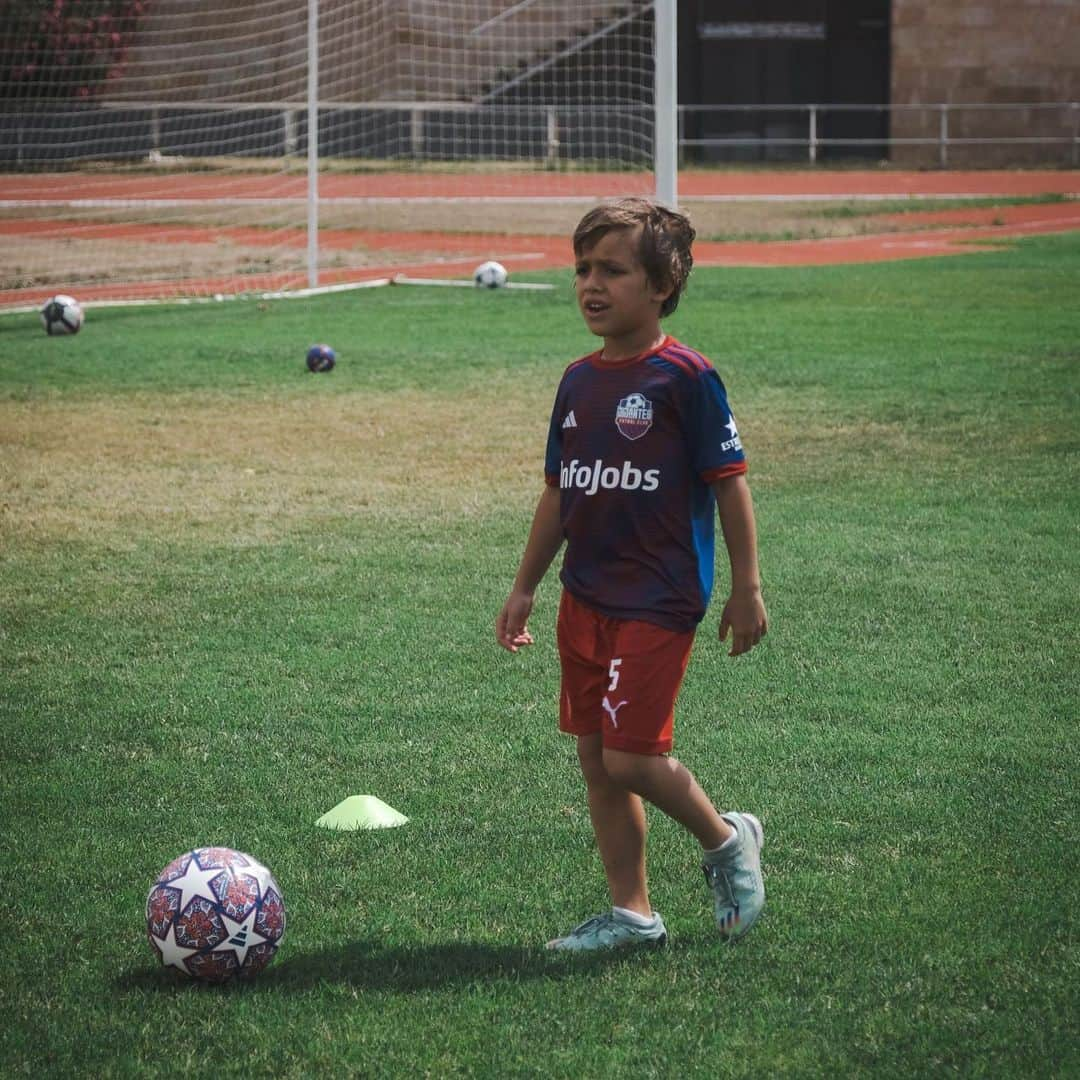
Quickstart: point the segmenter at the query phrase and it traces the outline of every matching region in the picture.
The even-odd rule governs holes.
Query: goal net
[[[649,0],[283,0],[24,0],[0,29],[0,306],[35,302],[56,291],[72,292],[81,299],[233,295],[326,286],[417,268],[467,275],[469,259],[498,248],[461,236],[503,237],[514,252],[513,236],[565,236],[588,204],[611,195],[654,192],[654,4]]]

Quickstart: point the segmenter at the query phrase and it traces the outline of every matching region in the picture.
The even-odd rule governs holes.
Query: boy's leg
[[[760,822],[751,814],[731,812],[721,817],[689,771],[677,761],[668,757],[641,755],[605,748],[603,752],[604,768],[612,781],[641,796],[687,828],[700,842],[704,850],[703,869],[714,899],[714,913],[722,938],[733,940],[743,936],[753,925],[764,906],[765,896],[760,863],[760,853],[764,838]]]
[[[640,797],[610,776],[605,767],[606,752],[602,748],[602,735],[597,734],[578,737],[578,755],[586,785],[591,820],[613,904],[648,917],[652,916],[647,887],[645,857],[647,827],[644,807]]]
[[[643,934],[652,945],[667,938],[662,926],[643,930],[625,921],[650,913],[644,868],[645,824],[641,797],[651,802],[690,831],[703,847],[703,867],[714,901],[714,913],[721,935],[729,941],[746,933],[760,915],[765,899],[760,866],[762,827],[752,815],[731,812],[722,818],[688,770],[666,754],[671,750],[674,706],[689,657],[694,632],[672,632],[649,623],[609,619],[588,611],[564,594],[559,623],[559,645],[563,674],[559,727],[578,737],[579,756],[589,791],[590,814],[616,909],[628,908],[587,922],[551,947],[598,947],[644,943]]]
[[[578,754],[587,787],[590,815],[613,903],[612,911],[589,918],[565,935],[548,942],[548,949],[573,952],[590,952],[601,949],[656,948],[666,944],[667,932],[661,917],[650,909],[645,876],[645,848],[646,826],[644,808],[639,797],[611,780],[604,769],[600,733],[578,736]]]
[[[613,782],[604,769],[602,741],[603,700],[611,681],[609,650],[604,646],[615,623],[577,602],[570,593],[564,592],[560,605],[557,629],[562,678],[560,701],[560,730],[576,736],[578,757],[585,782],[591,821],[614,905],[647,917],[651,916],[645,877],[645,847],[646,825],[644,808],[638,796]]]
[[[696,837],[704,850],[715,849],[727,841],[735,831],[721,816],[688,769],[675,759],[667,756],[637,754],[606,747],[603,751],[603,767],[608,777],[618,785],[643,798],[682,825]]]

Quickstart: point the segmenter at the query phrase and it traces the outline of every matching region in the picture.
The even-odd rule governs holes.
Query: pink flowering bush
[[[148,0],[0,0],[0,100],[89,100],[107,93],[108,84],[121,72],[138,19],[148,6]]]

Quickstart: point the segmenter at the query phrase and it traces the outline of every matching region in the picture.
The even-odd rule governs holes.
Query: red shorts
[[[674,705],[689,659],[695,631],[675,632],[647,622],[608,617],[587,607],[564,589],[558,615],[557,635],[562,674],[559,727],[564,732],[578,736],[601,733],[604,747],[642,754],[664,754],[672,749]]]

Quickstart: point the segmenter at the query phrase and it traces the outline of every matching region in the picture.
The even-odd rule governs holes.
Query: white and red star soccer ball
[[[167,865],[148,893],[146,911],[149,940],[165,966],[172,966],[187,975],[213,983],[254,976],[270,963],[284,935],[286,916],[281,890],[270,871],[249,855],[223,847],[207,847],[188,852]]]

